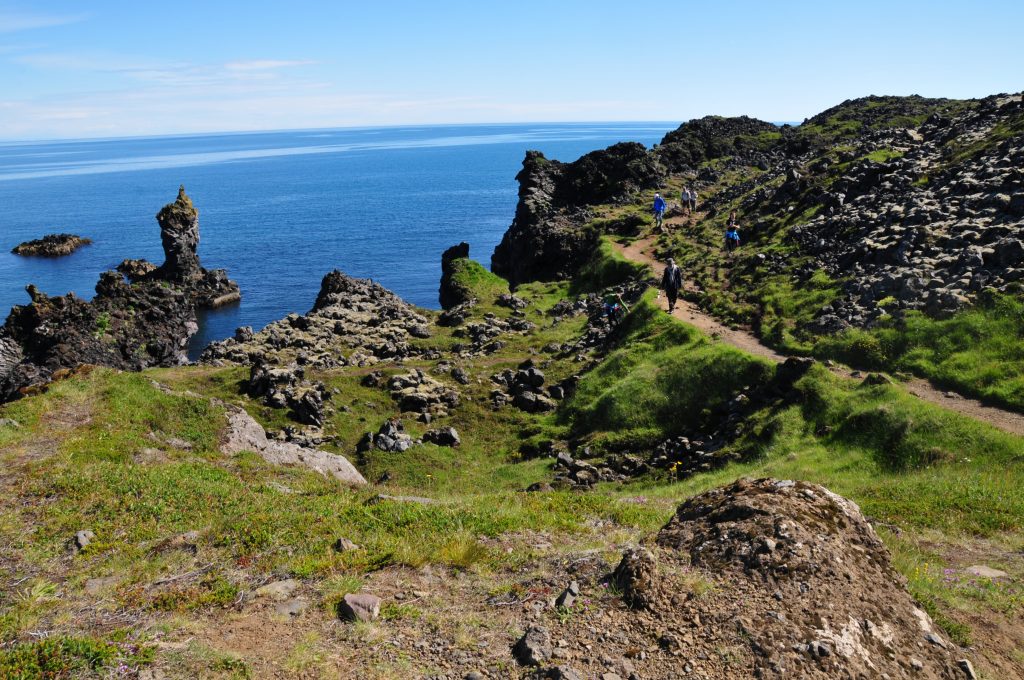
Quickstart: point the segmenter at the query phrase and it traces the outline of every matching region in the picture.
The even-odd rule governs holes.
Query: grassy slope
[[[345,489],[310,472],[268,466],[254,455],[225,458],[215,451],[224,416],[209,396],[243,404],[269,426],[279,426],[280,414],[260,408],[239,393],[240,368],[187,367],[127,375],[99,369],[56,384],[47,393],[0,407],[0,415],[22,422],[21,428],[0,428],[5,490],[0,503],[0,535],[9,572],[28,579],[13,585],[5,580],[0,605],[0,669],[32,659],[62,670],[100,673],[118,662],[136,668],[154,657],[146,627],[81,626],[74,613],[84,606],[153,617],[172,627],[230,606],[241,592],[272,578],[295,576],[315,585],[325,617],[342,594],[358,589],[365,573],[395,565],[437,564],[485,575],[514,571],[530,558],[529,550],[509,554],[491,549],[488,538],[544,531],[563,549],[607,546],[609,526],[639,537],[658,528],[683,498],[743,475],[800,478],[819,482],[859,502],[867,514],[894,528],[883,535],[912,589],[958,641],[971,639],[968,615],[1019,616],[1024,597],[1013,583],[976,587],[944,579],[945,547],[983,538],[1017,551],[1024,547],[1024,441],[913,399],[896,386],[857,386],[815,368],[797,384],[799,399],[770,406],[749,416],[745,434],[731,445],[746,462],[684,480],[655,475],[623,486],[606,484],[591,494],[561,492],[519,493],[527,483],[548,479],[550,460],[520,460],[520,442],[541,433],[587,438],[599,445],[638,449],[663,436],[701,425],[714,405],[769,377],[770,366],[710,339],[659,311],[651,293],[633,309],[609,358],[585,375],[576,397],[552,417],[529,416],[509,409],[493,412],[488,408],[489,374],[514,365],[533,348],[576,336],[584,325],[580,318],[553,325],[543,311],[568,292],[564,283],[521,287],[537,332],[511,340],[499,355],[465,362],[473,380],[450,420],[465,440],[458,451],[423,445],[405,454],[373,453],[365,463],[369,478],[387,469],[397,481],[384,492],[428,495],[440,501],[437,505],[364,504],[378,489]],[[396,412],[386,391],[360,386],[361,369],[345,368],[318,376],[341,391],[334,403],[351,409],[334,413],[328,426],[338,450],[350,455],[359,436]],[[182,672],[206,676],[245,674],[245,661],[198,655],[178,661]],[[191,529],[199,532],[197,555],[157,549],[162,538]],[[603,249],[591,267],[596,281],[612,281],[623,265]],[[146,584],[194,569],[197,563],[211,566],[201,579],[155,589]],[[85,551],[70,557],[65,544],[70,535],[87,527],[98,537]],[[100,602],[82,592],[86,580],[112,576]],[[553,380],[579,370],[571,360],[553,361],[545,370]],[[364,546],[359,552],[335,553],[330,546],[341,535]],[[29,631],[51,629],[72,636],[32,643]],[[509,314],[493,304],[493,291],[481,295],[480,313]],[[447,329],[424,343],[445,346],[454,340]],[[416,366],[431,370],[434,362],[411,362],[394,373]],[[167,395],[149,381],[170,385],[179,394]],[[406,421],[414,435],[423,427]]]
[[[810,175],[811,189],[793,205],[795,209],[774,214],[745,213],[742,201],[754,191],[734,197],[716,216],[661,238],[659,255],[673,255],[702,290],[696,301],[725,322],[751,326],[766,343],[783,352],[839,360],[861,369],[910,372],[971,397],[1024,412],[1024,354],[1020,349],[1024,331],[1024,308],[1016,295],[983,295],[976,306],[942,321],[911,312],[902,322],[889,321],[870,331],[852,330],[833,337],[821,337],[799,329],[839,295],[842,283],[819,271],[806,282],[797,281],[790,272],[808,262],[785,237],[791,227],[814,216],[822,207],[809,198],[814,190],[835,180],[853,165],[862,161],[883,162],[903,155],[901,151],[878,147],[856,156],[850,138],[870,121],[870,128],[919,126],[932,112],[953,112],[975,106],[969,101],[919,100],[910,116],[890,110],[891,102],[884,98],[863,100],[838,109],[825,119],[819,117],[793,130],[793,140],[810,142],[816,150],[810,166],[823,159],[831,165],[824,177]],[[947,142],[950,167],[1024,130],[1024,116],[1019,115],[999,124],[985,138],[962,142],[957,136]],[[739,210],[747,245],[732,259],[725,254],[721,241],[725,220],[731,209]],[[729,170],[704,194],[708,197],[737,183],[757,178],[763,171],[752,167]],[[757,254],[784,257],[787,267],[779,274],[765,274]],[[722,158],[705,163],[710,167],[721,166]]]

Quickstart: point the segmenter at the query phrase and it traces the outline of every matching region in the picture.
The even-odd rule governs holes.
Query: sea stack
[[[190,282],[202,278],[205,272],[200,265],[197,249],[199,242],[199,226],[198,211],[181,184],[176,200],[164,206],[156,216],[161,230],[161,239],[166,258],[164,263],[155,273],[155,277],[174,282]]]
[[[126,260],[118,270],[101,273],[93,300],[88,302],[72,294],[51,297],[29,285],[30,304],[14,307],[0,331],[0,402],[11,400],[45,385],[59,369],[72,369],[87,363],[129,370],[181,364],[187,361],[187,341],[198,329],[196,311],[239,301],[240,290],[223,269],[207,270],[201,266],[197,253],[199,238],[198,212],[182,186],[175,201],[165,206],[157,215],[166,262],[160,268],[142,260]]]

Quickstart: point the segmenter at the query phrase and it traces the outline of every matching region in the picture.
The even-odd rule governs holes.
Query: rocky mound
[[[590,218],[586,205],[626,200],[639,191],[659,186],[663,179],[663,172],[655,159],[642,145],[635,143],[620,143],[605,150],[592,152],[571,163],[548,160],[539,151],[527,151],[522,170],[515,176],[520,185],[515,219],[492,255],[492,272],[508,279],[512,286],[535,280],[550,280],[570,277],[591,254],[599,235],[583,227]]]
[[[45,385],[55,371],[88,363],[129,370],[183,363],[186,359],[187,340],[197,331],[196,308],[216,306],[239,298],[238,285],[228,279],[224,270],[207,271],[200,266],[196,250],[198,243],[198,214],[182,187],[175,202],[164,208],[158,217],[167,261],[161,268],[151,271],[129,285],[119,272],[109,271],[101,275],[93,301],[87,302],[72,294],[51,297],[28,285],[31,304],[13,308],[0,332],[0,402],[15,398],[34,386]]]
[[[759,148],[757,136],[763,133],[778,133],[779,128],[774,124],[744,116],[729,118],[718,116],[707,116],[683,124],[675,130],[666,134],[656,152],[659,159],[671,172],[692,171],[702,162]]]
[[[23,242],[11,250],[12,254],[26,256],[59,257],[69,255],[80,247],[93,243],[90,239],[67,233],[47,235],[40,239]]]
[[[711,677],[883,677],[966,678],[953,644],[945,639],[905,590],[905,584],[892,568],[887,551],[855,504],[815,484],[764,479],[739,482],[688,500],[656,537],[657,554],[627,553],[615,574],[632,605],[660,618],[670,632],[663,636],[662,645],[678,650]],[[723,664],[721,656],[704,665],[696,648],[713,640],[736,647],[737,663]],[[703,597],[693,591],[694,578],[706,579],[712,595]]]
[[[744,481],[688,499],[658,535],[652,547],[627,550],[609,581],[621,591],[624,605],[596,623],[577,607],[565,636],[593,637],[595,625],[608,633],[600,636],[600,653],[566,660],[561,672],[576,672],[578,677],[601,677],[601,671],[619,659],[639,678],[663,678],[968,678],[970,665],[910,597],[891,564],[886,549],[855,504],[816,484],[763,479]]]
[[[234,338],[212,343],[204,352],[200,360],[206,363],[254,364],[258,361],[271,366],[305,365],[321,369],[350,365],[372,365],[384,359],[400,359],[418,355],[424,351],[410,346],[409,339],[430,337],[429,320],[395,294],[371,280],[354,278],[336,270],[324,276],[314,307],[306,315],[290,314],[284,319],[271,323],[257,333],[246,327],[237,330]]]

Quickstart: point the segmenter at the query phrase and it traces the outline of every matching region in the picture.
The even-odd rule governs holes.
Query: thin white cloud
[[[65,15],[58,15],[31,13],[0,12],[0,33],[7,33],[58,26],[81,22],[87,18],[87,14]]]
[[[224,64],[224,68],[229,71],[258,71],[273,70],[314,64],[317,62],[310,60],[273,60],[266,59],[262,60],[246,60],[229,62]]]

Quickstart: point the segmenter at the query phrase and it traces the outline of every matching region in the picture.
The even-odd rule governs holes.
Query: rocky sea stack
[[[185,362],[187,340],[197,331],[196,310],[240,300],[238,285],[228,279],[225,270],[203,270],[196,252],[199,238],[198,214],[182,186],[176,201],[162,209],[158,216],[166,259],[164,266],[154,269],[143,261],[136,261],[136,272],[150,270],[127,283],[121,273],[110,271],[102,273],[93,300],[86,302],[72,293],[51,297],[29,285],[30,304],[13,308],[0,332],[0,402],[15,398],[34,387],[45,385],[57,371],[90,364],[137,370],[151,366],[175,365]]]
[[[81,247],[93,243],[90,239],[67,233],[49,234],[40,239],[23,242],[11,250],[13,254],[25,256],[58,257],[69,255]]]

